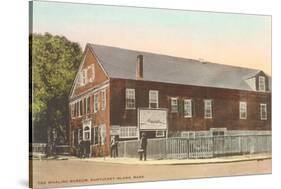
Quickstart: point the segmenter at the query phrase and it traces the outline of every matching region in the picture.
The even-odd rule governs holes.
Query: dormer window
[[[259,91],[265,91],[265,77],[263,76],[259,76]]]

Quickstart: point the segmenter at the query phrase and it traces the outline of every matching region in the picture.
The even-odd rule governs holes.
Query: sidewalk
[[[126,165],[176,165],[197,164],[201,164],[222,163],[227,163],[245,161],[262,160],[266,159],[270,159],[272,158],[271,154],[250,154],[252,155],[248,155],[230,156],[213,158],[203,159],[175,159],[155,160],[147,159],[147,161],[140,161],[139,159],[135,158],[112,158],[108,157],[102,158],[104,157],[92,158],[83,159],[73,158],[67,158],[71,160],[83,161],[87,161],[103,163],[128,164]]]

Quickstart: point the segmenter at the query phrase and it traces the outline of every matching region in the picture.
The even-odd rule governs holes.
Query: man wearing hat
[[[138,151],[140,155],[140,159],[141,161],[144,157],[144,161],[146,161],[146,154],[147,142],[147,138],[145,133],[143,131],[140,141],[140,147]]]

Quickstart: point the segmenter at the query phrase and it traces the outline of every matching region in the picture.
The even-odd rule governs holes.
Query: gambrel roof
[[[111,78],[129,79],[136,80],[136,71],[137,55],[143,55],[143,81],[151,81],[176,84],[222,88],[245,90],[253,90],[244,80],[249,76],[254,75],[260,72],[260,70],[238,67],[226,65],[207,62],[203,62],[198,60],[182,58],[165,55],[133,50],[93,44],[87,44],[92,50],[107,74]]]

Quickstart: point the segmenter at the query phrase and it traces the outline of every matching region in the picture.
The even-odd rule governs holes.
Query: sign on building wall
[[[167,128],[167,110],[165,109],[139,109],[138,118],[139,116],[138,122],[139,120],[139,128],[142,130],[166,130]]]

